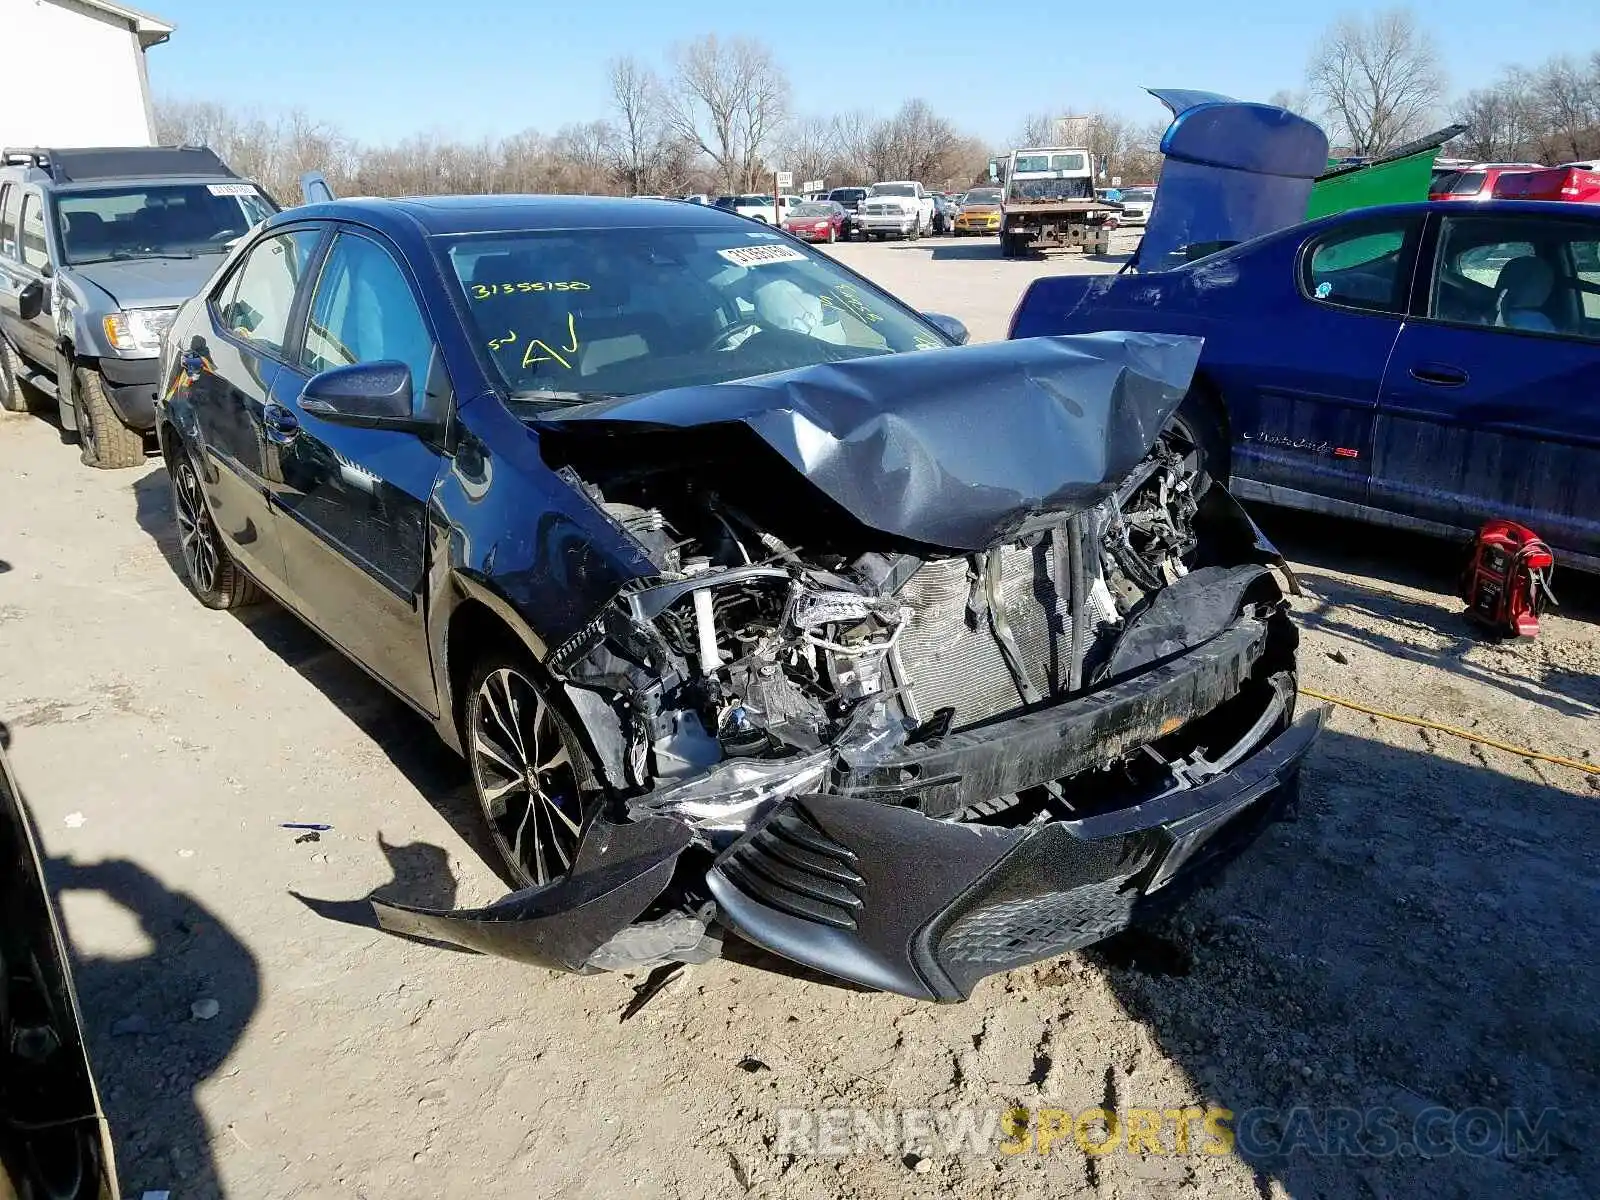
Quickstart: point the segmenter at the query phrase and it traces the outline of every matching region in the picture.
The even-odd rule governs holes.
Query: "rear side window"
[[[1470,195],[1475,194],[1481,190],[1487,177],[1485,172],[1474,172],[1469,171],[1459,173],[1451,182],[1447,194],[1454,195]]]
[[[49,264],[49,256],[45,222],[41,200],[37,193],[30,193],[25,196],[21,216],[20,238],[21,246],[21,261],[38,269]]]
[[[230,333],[276,354],[283,351],[296,290],[321,233],[314,230],[300,230],[265,239],[253,248],[225,286],[217,312],[218,319]]]
[[[0,187],[0,256],[11,258],[18,257],[17,235],[18,221],[22,189],[17,184],[7,184]]]
[[[1302,286],[1305,294],[1317,302],[1379,313],[1400,313],[1405,310],[1411,277],[1411,263],[1415,251],[1409,244],[1416,222],[1408,219],[1338,228],[1310,242],[1302,254]]]

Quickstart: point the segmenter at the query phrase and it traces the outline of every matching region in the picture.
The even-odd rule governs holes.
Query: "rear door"
[[[53,265],[46,223],[48,219],[43,193],[36,186],[22,186],[17,238],[17,255],[9,264],[8,308],[19,304],[22,293],[29,288],[38,288],[40,295],[36,310],[30,318],[22,319],[19,313],[8,332],[16,349],[39,365],[53,368],[56,356],[56,343],[53,308],[51,303],[53,271],[58,264]]]
[[[1494,516],[1527,523],[1558,548],[1600,558],[1600,219],[1575,215],[1452,211],[1438,215],[1423,315],[1408,324],[1396,347],[1380,400],[1372,503],[1379,508],[1460,528],[1472,528]]]
[[[1306,494],[1359,504],[1366,501],[1375,411],[1384,371],[1401,329],[1412,286],[1423,221],[1421,214],[1393,214],[1338,223],[1305,241],[1294,263],[1294,293],[1261,313],[1239,337],[1220,338],[1216,354],[1208,344],[1204,361],[1213,372],[1229,406],[1234,436],[1234,474],[1268,487],[1244,492],[1270,499],[1275,488],[1302,494],[1278,498],[1304,505]]]
[[[263,415],[275,377],[283,366],[300,287],[324,233],[310,225],[261,239],[243,256],[214,292],[206,307],[209,336],[193,336],[179,351],[182,368],[178,383],[190,399],[198,423],[206,461],[201,472],[211,513],[231,552],[265,585],[282,594],[285,575],[280,542],[266,498],[278,448],[268,440]]]
[[[302,347],[273,390],[273,423],[282,431],[281,482],[276,489],[290,588],[303,612],[331,639],[407,699],[432,715],[436,699],[424,625],[427,507],[444,459],[442,450],[412,433],[334,425],[304,411],[299,398],[306,381],[322,370],[364,362],[398,359],[412,369],[414,404],[448,406],[448,387],[434,353],[435,341],[410,274],[392,247],[374,236],[343,227],[330,248],[311,295]]]

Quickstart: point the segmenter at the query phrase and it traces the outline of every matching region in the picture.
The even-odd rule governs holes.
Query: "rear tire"
[[[223,542],[209,511],[197,470],[191,457],[179,444],[173,451],[168,466],[176,520],[187,578],[196,596],[206,607],[219,610],[236,609],[260,599],[260,589],[238,565]]]
[[[1195,386],[1190,389],[1169,424],[1195,446],[1199,457],[1198,466],[1212,481],[1226,485],[1231,473],[1231,447],[1222,402],[1203,386]]]
[[[141,465],[145,457],[143,434],[125,426],[111,405],[98,372],[82,367],[73,370],[73,397],[76,408],[82,461],[85,465],[102,469],[119,469]]]

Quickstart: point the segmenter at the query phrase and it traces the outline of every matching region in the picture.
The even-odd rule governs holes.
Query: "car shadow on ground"
[[[1296,612],[1303,625],[1374,650],[1389,658],[1432,666],[1572,717],[1600,716],[1600,681],[1590,673],[1568,670],[1553,662],[1540,663],[1538,679],[1498,669],[1475,651],[1493,650],[1494,637],[1464,617],[1464,604],[1451,598],[1442,605],[1428,596],[1404,596],[1381,586],[1385,583],[1431,593],[1453,593],[1462,563],[1462,546],[1445,540],[1385,530],[1325,516],[1256,508],[1252,512],[1274,543],[1299,567],[1297,575],[1313,607]],[[1600,621],[1600,581],[1559,568],[1555,585],[1561,616],[1591,622]],[[1357,582],[1328,572],[1361,576],[1374,582]],[[1382,624],[1382,631],[1370,627],[1365,617]],[[1406,641],[1408,632],[1416,634],[1417,642]],[[1324,570],[1305,570],[1307,563]]]
[[[511,884],[484,824],[465,762],[441,742],[430,725],[291,612],[268,598],[260,603],[234,612],[233,616],[274,654],[325,695],[380,749],[485,863]],[[178,540],[167,471],[152,471],[134,484],[137,523],[156,543],[174,572],[188,585]],[[432,905],[428,899],[392,893],[388,898],[415,904]],[[438,867],[448,880],[447,857],[441,849]],[[400,864],[391,856],[397,880],[401,878]]]
[[[125,1196],[165,1190],[195,1200],[224,1195],[210,1147],[232,1127],[211,1128],[199,1106],[196,1092],[222,1068],[255,1011],[260,998],[260,970],[251,952],[213,913],[186,893],[172,890],[135,862],[113,859],[91,862],[47,857],[44,871],[58,912],[65,894],[95,892],[135,918],[149,949],[133,957],[90,955],[69,946],[91,1060],[112,1134]]]
[[[1124,1008],[1152,1032],[1163,1052],[1186,1072],[1202,1102],[1231,1110],[1236,1151],[1253,1169],[1260,1194],[1301,1197],[1590,1196],[1600,1194],[1600,1161],[1587,1153],[1600,1131],[1593,1099],[1600,1082],[1600,942],[1594,922],[1593,810],[1566,790],[1422,751],[1332,731],[1324,733],[1304,770],[1301,801],[1220,881],[1162,924],[1090,950]],[[1171,1108],[1181,1097],[1145,1095],[1123,1075],[1108,1078],[1109,1106]],[[1509,1142],[1520,1121],[1529,1133],[1521,1152]]]

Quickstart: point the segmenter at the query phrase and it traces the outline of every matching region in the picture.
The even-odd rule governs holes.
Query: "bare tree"
[[[1326,108],[1337,133],[1355,154],[1369,154],[1383,151],[1424,133],[1427,123],[1441,103],[1446,80],[1434,40],[1420,29],[1409,10],[1395,9],[1375,14],[1368,21],[1352,15],[1339,20],[1319,40],[1308,67],[1307,83],[1311,98]]]
[[[794,173],[797,180],[837,180],[839,176],[838,165],[840,157],[834,122],[828,118],[812,116],[796,119],[790,123],[780,145],[781,165]]]
[[[1313,103],[1309,92],[1303,89],[1278,89],[1268,98],[1267,103],[1308,119],[1312,119]]]
[[[656,75],[630,55],[610,60],[608,68],[612,112],[614,117],[616,168],[630,194],[654,191],[662,154],[664,129],[661,88]]]
[[[731,190],[744,190],[754,185],[758,176],[765,175],[765,157],[788,114],[789,82],[764,44],[741,38],[724,41],[708,34],[676,51],[673,86],[666,108],[667,120],[675,132],[701,149],[715,164],[721,184]]]

